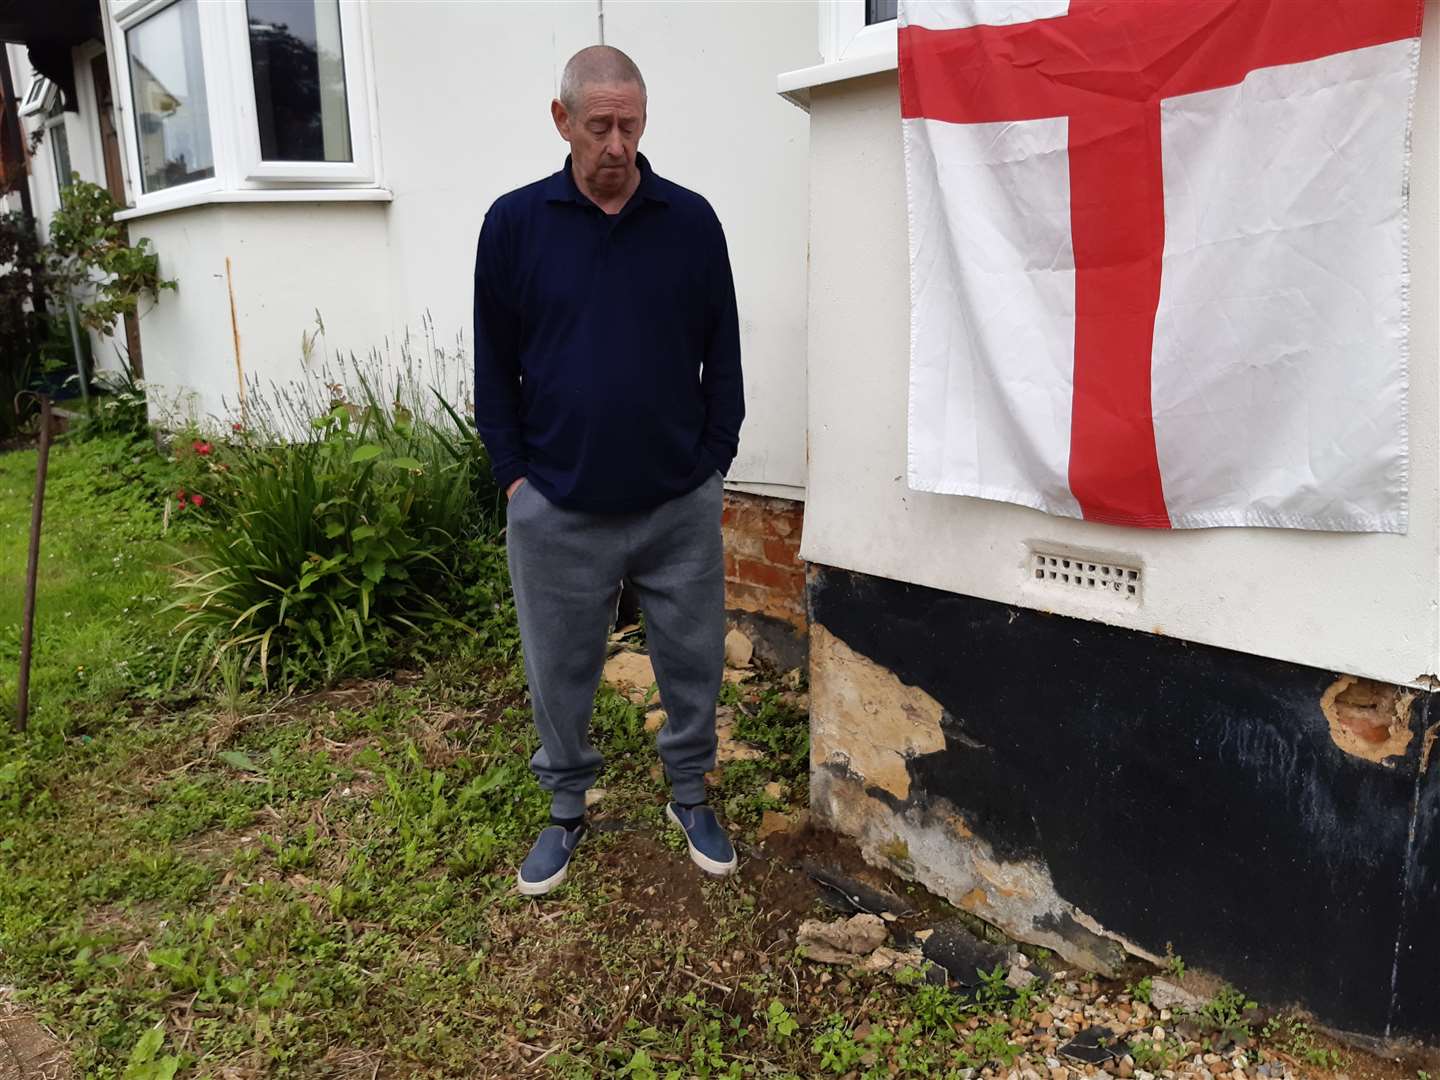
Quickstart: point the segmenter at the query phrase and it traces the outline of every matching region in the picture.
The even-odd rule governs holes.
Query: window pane
[[[68,135],[62,114],[61,118],[47,129],[47,137],[51,145],[58,186],[62,192],[72,184],[72,168],[68,143]]]
[[[338,0],[246,0],[262,159],[268,161],[305,161],[348,162],[352,160]]]
[[[898,0],[866,0],[866,25],[896,19],[898,12]]]
[[[23,103],[24,107],[34,106],[39,103],[48,87],[48,78],[34,74]]]
[[[213,176],[214,168],[197,6],[197,0],[180,0],[130,30],[126,36],[144,190],[149,193]]]

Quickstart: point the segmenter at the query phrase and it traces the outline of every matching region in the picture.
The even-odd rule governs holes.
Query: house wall
[[[786,671],[805,665],[808,645],[808,619],[805,570],[799,556],[804,520],[804,504],[798,501],[732,491],[726,493],[722,527],[725,550],[725,594],[729,622],[750,637],[760,658],[778,669]]]
[[[811,808],[817,818],[858,840],[867,858],[918,880],[956,905],[1087,970],[1121,976],[1127,952],[1158,960],[1169,949],[1271,1007],[1299,1003],[1328,1025],[1351,1031],[1440,1039],[1440,752],[1440,694],[1361,682],[1326,671],[832,568],[811,571]]]
[[[72,170],[87,180],[104,186],[103,161],[96,115],[94,91],[89,70],[89,50],[75,49],[78,111],[66,111],[63,120],[67,135]],[[32,210],[42,235],[48,237],[51,219],[60,206],[59,186],[52,149],[48,136],[31,159],[30,193]],[[24,45],[4,44],[5,57],[10,64],[17,102],[24,99],[34,76]],[[90,348],[97,370],[118,369],[122,363],[112,337],[89,332]],[[44,125],[44,115],[32,115],[21,120],[27,142],[36,130]],[[17,197],[13,209],[21,209]]]
[[[810,463],[802,556],[809,561],[812,809],[818,819],[858,839],[868,859],[914,877],[963,908],[1086,969],[1117,974],[1127,953],[1155,958],[1168,947],[1271,1004],[1303,1003],[1328,1025],[1371,1033],[1440,1039],[1440,752],[1437,610],[1440,606],[1440,320],[1434,300],[1440,289],[1440,1],[1428,0],[1411,146],[1410,533],[1398,537],[1244,529],[1164,532],[1117,528],[1051,517],[1010,504],[910,492],[905,485],[908,305],[904,169],[894,71],[811,88],[811,250],[809,339]],[[1136,599],[1053,593],[1036,584],[1031,557],[1036,547],[1141,569]]]
[[[161,254],[163,274],[178,281],[178,291],[164,294],[142,317],[141,330],[151,411],[164,424],[224,417],[227,423],[241,418],[242,380],[249,398],[270,397],[302,374],[302,336],[317,332],[317,316],[324,321],[324,335],[312,347],[310,364],[318,365],[352,351],[363,356],[390,332],[388,280],[384,272],[387,232],[384,205],[369,203],[314,205],[277,203],[194,207],[138,220],[131,225],[132,238],[143,234]]]
[[[904,168],[895,73],[818,87],[811,90],[809,364],[810,471],[803,556],[810,561],[983,598],[1400,683],[1423,682],[1440,671],[1440,317],[1434,299],[1440,291],[1440,67],[1440,2],[1427,0],[1418,93],[1415,105],[1411,187],[1410,528],[1407,535],[1349,535],[1254,529],[1143,531],[1050,517],[1016,505],[909,491],[905,481],[909,311]],[[1135,604],[1053,593],[1035,583],[1028,554],[1034,545],[1143,568],[1143,598]]]
[[[225,256],[230,255],[245,369],[277,375],[298,371],[300,335],[314,326],[318,308],[331,348],[364,350],[420,330],[427,317],[440,344],[469,343],[474,244],[485,211],[497,196],[559,168],[566,150],[548,115],[561,70],[572,52],[597,40],[599,4],[587,2],[463,4],[421,0],[368,6],[383,184],[394,194],[390,204],[216,204],[134,219],[131,235],[149,237],[181,289],[142,320],[147,373],[171,397],[188,397],[201,414],[223,412],[221,396],[233,396],[234,366],[227,298],[222,295]],[[804,482],[804,359],[807,124],[803,116],[772,93],[774,72],[816,60],[816,11],[810,0],[773,4],[605,4],[606,41],[632,53],[648,80],[651,116],[642,148],[659,172],[710,197],[727,229],[739,297],[749,413],[731,480],[765,493],[799,496]]]

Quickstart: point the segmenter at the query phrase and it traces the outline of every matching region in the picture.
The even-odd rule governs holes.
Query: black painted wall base
[[[727,611],[727,622],[748,636],[761,660],[782,672],[805,667],[808,657],[808,641],[804,631],[783,620],[763,614],[733,609]]]
[[[1043,862],[1061,896],[1111,931],[1153,952],[1175,951],[1272,1004],[1301,1003],[1331,1027],[1440,1040],[1440,748],[1434,744],[1440,713],[1434,694],[1420,693],[1409,709],[1413,736],[1403,754],[1377,764],[1339,748],[1320,704],[1336,673],[832,569],[817,568],[810,583],[813,621],[848,646],[934,698],[943,708],[944,749],[910,758],[910,804],[949,802],[1000,858]]]

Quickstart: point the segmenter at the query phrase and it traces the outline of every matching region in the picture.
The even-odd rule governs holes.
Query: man
[[[704,774],[715,765],[715,704],[723,671],[722,478],[735,455],[744,409],[734,286],[721,224],[704,198],[656,175],[637,148],[646,123],[646,88],[637,66],[618,49],[601,46],[581,50],[567,63],[551,117],[571,151],[559,173],[501,197],[489,210],[480,233],[475,274],[475,420],[508,503],[508,555],[540,748],[530,764],[551,799],[550,820],[517,873],[520,893],[540,896],[561,884],[585,827],[585,797],[603,764],[588,735],[620,582],[627,579],[640,599],[667,720],[657,740],[672,794],[666,815],[685,832],[693,862],[714,875],[734,872],[736,853],[706,801]]]

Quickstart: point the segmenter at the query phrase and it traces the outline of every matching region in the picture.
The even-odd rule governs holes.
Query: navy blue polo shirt
[[[736,300],[725,240],[717,215],[703,197],[656,175],[643,155],[637,157],[642,180],[620,213],[609,216],[577,189],[568,156],[560,172],[498,198],[485,217],[478,244],[474,293],[476,426],[491,456],[495,479],[502,489],[521,476],[561,507],[599,513],[641,512],[694,489],[717,471],[724,475],[736,452],[744,408]]]

